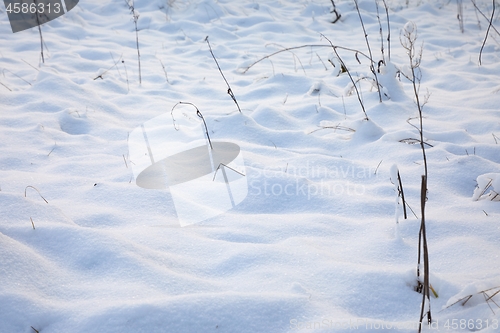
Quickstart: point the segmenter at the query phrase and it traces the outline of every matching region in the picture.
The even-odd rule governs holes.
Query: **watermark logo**
[[[377,173],[373,168],[359,166],[347,165],[340,162],[335,165],[322,165],[313,161],[308,161],[297,166],[290,164],[279,166],[267,166],[263,168],[259,166],[252,166],[255,171],[249,175],[249,183],[250,195],[269,197],[295,196],[310,200],[316,197],[355,197],[364,196],[366,192],[366,180],[377,177]]]
[[[241,150],[237,144],[230,142],[214,142],[210,140],[204,120],[198,110],[197,117],[190,117],[190,113],[184,113],[183,121],[173,121],[172,114],[164,114],[156,117],[144,123],[132,131],[129,136],[129,159],[138,186],[148,189],[169,189],[181,226],[197,223],[223,213],[233,208],[246,198],[248,191],[245,167]]]
[[[7,12],[13,34],[33,27],[39,26],[55,19],[63,15],[72,9],[78,4],[79,0],[4,0],[5,7]]]
[[[423,325],[421,323],[414,321],[394,322],[388,321],[384,321],[356,318],[358,319],[345,319],[341,320],[337,319],[330,319],[326,318],[321,320],[311,321],[300,321],[296,319],[291,319],[289,329],[292,331],[301,331],[303,332],[312,331],[316,332],[322,330],[330,332],[336,331],[340,331],[344,332],[353,330],[354,331],[381,331],[385,332],[407,330],[417,330],[421,329]],[[426,325],[429,330],[439,330],[439,321],[434,321]]]

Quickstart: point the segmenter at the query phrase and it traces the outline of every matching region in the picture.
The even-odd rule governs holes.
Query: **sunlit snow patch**
[[[183,125],[173,123],[173,119],[170,114],[163,114],[144,123],[131,132],[129,138],[129,157],[137,186],[148,189],[169,189],[172,197],[181,226],[185,226],[205,220],[223,213],[234,207],[243,201],[247,195],[248,191],[245,168],[241,150],[237,144],[229,142],[211,142],[202,124],[196,119],[185,120]]]

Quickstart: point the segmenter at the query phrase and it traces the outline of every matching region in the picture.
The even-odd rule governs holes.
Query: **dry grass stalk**
[[[321,36],[325,38],[330,44],[334,52],[341,64],[341,66],[347,73],[355,89],[359,103],[365,116],[365,120],[369,120],[360,93],[352,76],[350,72],[347,68],[345,64],[340,56],[337,51],[336,46],[334,46],[330,39],[328,39],[325,35],[321,34]]]
[[[30,188],[34,189],[47,204],[48,204],[48,201],[43,197],[38,189],[33,186],[29,185],[30,186],[26,186],[24,193],[25,198],[27,195],[27,189]]]
[[[217,66],[219,71],[225,82],[228,88],[227,92],[230,96],[236,105],[238,109],[239,112],[242,113],[241,109],[231,88],[221,69],[217,60],[213,52],[210,44],[208,39],[210,38],[207,35],[205,39],[209,47],[210,52]]]
[[[495,5],[496,1],[494,0],[492,0],[492,6],[493,6],[492,10],[491,17],[489,20],[489,24],[486,32],[485,37],[482,44],[479,54],[479,65],[483,64],[482,63],[482,53],[486,42],[489,34],[489,32],[493,24],[493,21],[495,13]]]

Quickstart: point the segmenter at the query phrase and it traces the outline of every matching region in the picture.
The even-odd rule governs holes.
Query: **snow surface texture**
[[[409,73],[409,60],[399,41],[400,31],[410,19],[416,23],[418,34],[417,46],[423,45],[421,95],[431,94],[424,109],[424,132],[429,170],[426,213],[432,287],[440,297],[431,299],[435,331],[450,332],[453,319],[473,325],[453,331],[499,332],[492,323],[499,320],[499,293],[487,302],[483,291],[492,296],[500,285],[500,205],[491,194],[499,192],[500,140],[500,51],[497,32],[492,30],[478,66],[478,56],[488,23],[468,1],[463,1],[463,34],[457,19],[457,3],[443,0],[419,1],[388,0],[391,30],[390,62],[385,42],[385,65],[378,76],[384,92],[380,104],[367,59],[350,51],[337,50],[357,83],[370,121],[366,121],[350,80],[320,32],[336,45],[368,52],[354,1],[335,0],[341,19],[334,25],[331,1],[171,0],[136,2],[143,83],[139,84],[135,29],[132,15],[124,1],[81,1],[70,13],[42,26],[45,62],[41,64],[38,28],[12,34],[3,5],[0,9],[0,108],[0,332],[65,332],[352,332],[354,322],[358,332],[388,331],[382,327],[399,325],[398,332],[416,332],[422,296],[414,291],[420,221],[409,211],[408,219],[403,219],[401,202],[396,206],[395,174],[401,174],[407,202],[418,217],[422,160],[417,131],[417,111],[410,82],[403,76]],[[194,103],[203,114],[212,140],[236,143],[243,152],[249,193],[242,203],[219,216],[181,228],[169,190],[144,189],[135,184],[127,138],[134,129],[152,118],[168,113],[178,101]],[[375,1],[358,0],[375,60],[382,59]],[[229,95],[205,40],[206,36],[241,108],[241,114]],[[243,73],[251,63],[282,48],[309,44],[324,45],[286,51],[262,61]],[[475,0],[487,17],[491,12],[491,1]],[[387,36],[385,10],[379,0],[382,28]],[[184,107],[183,112],[197,118],[192,108]]]

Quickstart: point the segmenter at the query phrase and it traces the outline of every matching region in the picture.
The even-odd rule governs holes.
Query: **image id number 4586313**
[[[58,14],[62,11],[61,4],[57,2],[51,3],[27,3],[24,2],[20,3],[9,3],[6,8],[6,12],[10,14],[12,13],[17,14],[36,14],[34,13],[43,14],[45,13],[50,14],[54,13]]]

